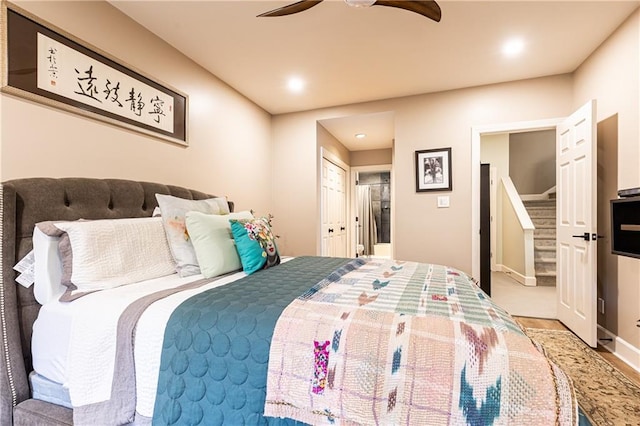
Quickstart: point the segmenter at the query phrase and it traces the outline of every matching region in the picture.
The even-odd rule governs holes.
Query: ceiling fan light
[[[354,7],[368,7],[373,5],[376,1],[377,0],[344,0],[347,5]]]

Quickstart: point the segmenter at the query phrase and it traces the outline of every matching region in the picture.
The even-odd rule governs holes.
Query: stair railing
[[[536,200],[540,201],[554,199],[556,195],[556,185],[550,188],[542,193],[538,194],[521,194],[520,197],[522,201],[536,201]]]
[[[511,179],[507,176],[501,179],[503,195],[502,212],[502,223],[503,229],[502,236],[503,242],[502,268],[504,272],[511,275],[514,279],[527,286],[536,286],[534,251],[534,233],[535,227]]]

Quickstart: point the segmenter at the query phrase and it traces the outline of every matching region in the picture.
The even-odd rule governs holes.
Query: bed
[[[520,329],[510,316],[491,301],[465,273],[445,266],[389,260],[326,258],[311,256],[280,259],[271,240],[264,247],[261,266],[247,269],[253,255],[241,253],[247,247],[233,226],[233,248],[239,251],[243,268],[225,265],[223,274],[199,256],[201,272],[186,275],[156,272],[154,278],[83,292],[84,286],[66,287],[53,298],[16,283],[15,265],[33,249],[34,234],[48,221],[69,222],[66,229],[77,257],[79,252],[73,232],[112,220],[125,227],[129,222],[157,229],[159,223],[152,218],[161,195],[188,200],[211,200],[213,195],[174,186],[114,179],[64,178],[31,178],[5,182],[2,186],[2,284],[0,288],[0,313],[3,362],[0,366],[0,424],[278,424],[578,424],[577,406],[571,382]],[[229,201],[223,214],[191,214],[189,225],[231,214],[242,224],[247,222]],[[161,221],[168,221],[163,207]]]

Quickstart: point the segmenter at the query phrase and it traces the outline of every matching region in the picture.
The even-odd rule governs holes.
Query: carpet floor
[[[579,405],[593,426],[625,425],[634,426],[640,426],[640,388],[592,349],[586,345],[570,331],[554,330],[547,330],[532,328],[526,328],[526,333],[543,346],[549,358],[565,371],[573,381]]]
[[[511,314],[517,316],[552,319],[557,318],[556,305],[556,287],[536,286],[538,287],[528,287],[521,284],[509,275],[502,272],[491,272],[491,299],[497,304]]]

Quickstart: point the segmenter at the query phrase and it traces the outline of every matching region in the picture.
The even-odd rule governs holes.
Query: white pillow
[[[56,227],[68,235],[68,243],[61,236],[59,247],[63,265],[62,276],[62,284],[68,287],[65,293],[59,300],[69,301],[88,293],[111,288],[168,275],[175,273],[175,264],[171,255],[162,224],[162,218],[146,218],[114,219],[53,223]]]
[[[184,199],[173,196],[161,194],[156,194],[156,198],[160,209],[164,228],[170,249],[176,264],[176,270],[182,278],[184,277],[200,273],[199,265],[193,245],[188,234],[185,221],[186,213],[192,211],[210,214],[226,215],[230,213],[228,203],[225,198],[213,198],[202,200],[194,200]]]
[[[35,282],[34,287],[34,294],[36,299],[40,304],[44,304],[59,297],[65,292],[66,287],[61,284],[62,262],[58,247],[58,244],[60,240],[60,236],[50,236],[46,234],[36,225],[33,234],[33,246],[35,262],[34,273]]]

